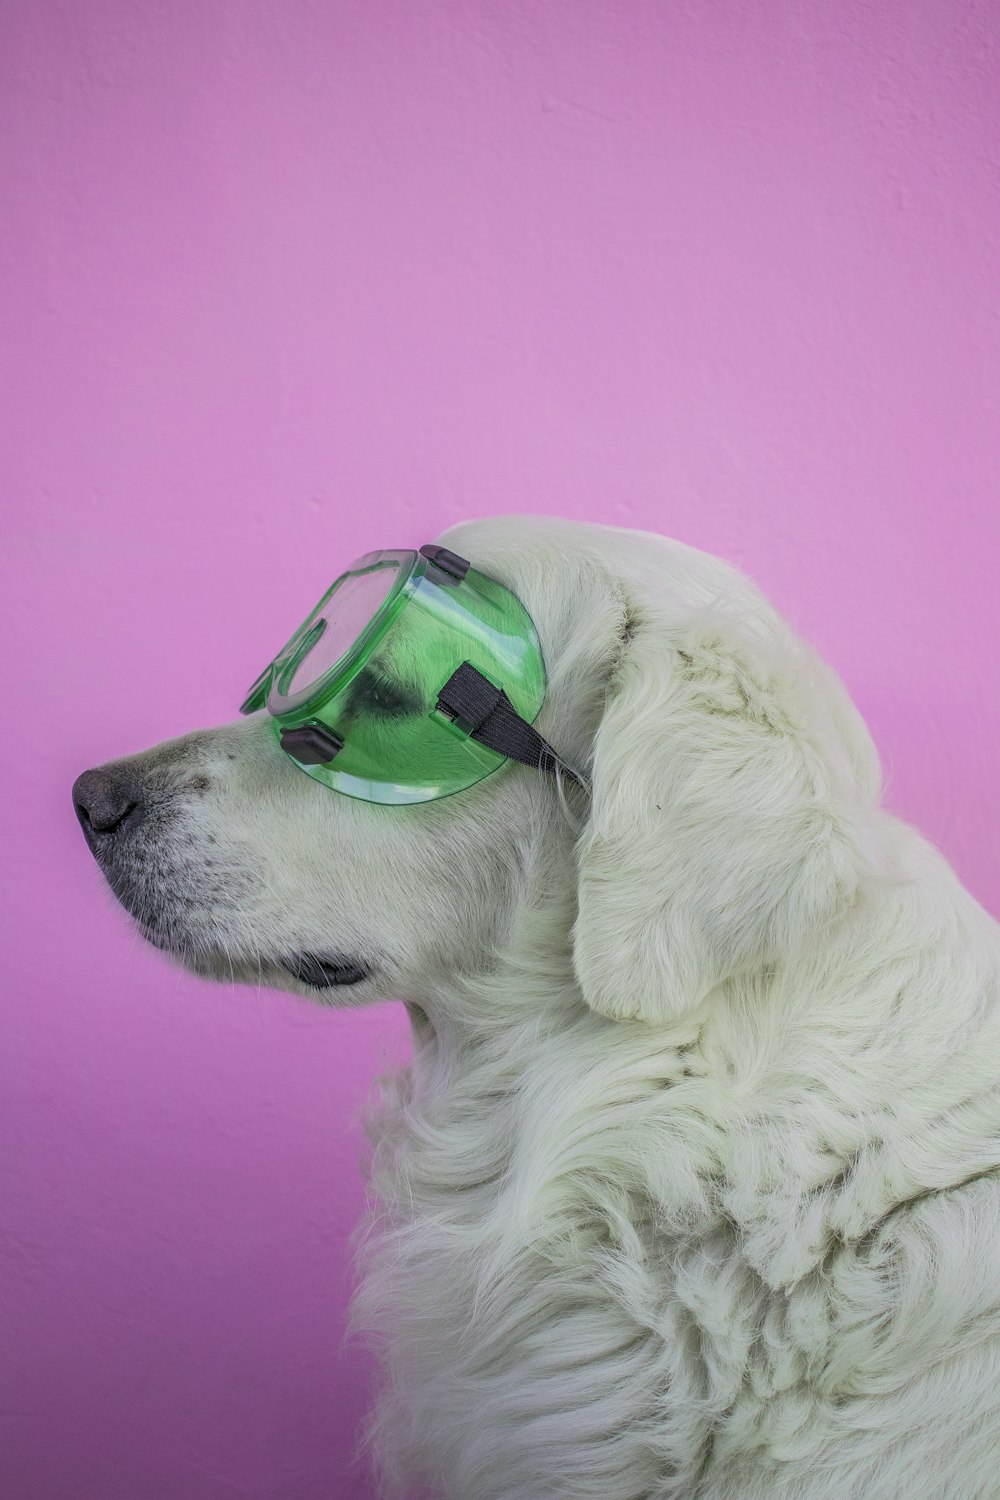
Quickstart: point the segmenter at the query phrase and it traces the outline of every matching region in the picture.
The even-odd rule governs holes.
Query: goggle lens
[[[385,560],[360,573],[350,573],[339,579],[293,641],[279,677],[279,691],[287,698],[308,691],[336,666],[383,604],[396,579],[399,565],[395,560]]]
[[[513,757],[525,759],[525,737],[542,704],[546,678],[537,633],[523,605],[504,585],[437,545],[416,550],[367,553],[334,583],[254,685],[240,709],[249,714],[267,706],[278,742],[303,771],[332,789],[375,803],[402,804],[426,801],[471,787]],[[478,695],[474,703],[444,698],[462,672],[475,675]],[[547,768],[558,759],[536,734],[538,750],[527,761]],[[495,719],[500,699],[508,705],[506,728]]]

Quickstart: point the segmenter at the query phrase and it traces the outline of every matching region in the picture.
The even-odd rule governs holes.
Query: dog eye
[[[402,683],[394,682],[369,669],[361,673],[350,690],[349,705],[352,712],[364,712],[386,718],[400,718],[419,713],[423,710],[423,699],[415,690]]]

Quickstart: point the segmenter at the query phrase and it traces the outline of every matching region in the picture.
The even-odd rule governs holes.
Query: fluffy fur
[[[267,982],[305,993],[283,966],[297,950],[363,958],[370,976],[348,991],[322,992],[342,1005],[403,994],[413,1025],[413,1064],[378,1085],[369,1120],[371,1208],[358,1245],[361,1280],[352,1321],[379,1345],[386,1377],[367,1432],[390,1497],[420,1482],[449,1500],[969,1500],[1000,1495],[1000,931],[921,836],[880,810],[877,754],[843,687],[747,580],[722,563],[658,536],[518,517],[464,525],[444,539],[518,592],[536,619],[550,672],[541,732],[593,776],[593,797],[513,765],[468,792],[419,809],[354,804],[307,781],[277,750],[261,716],[120,763],[143,789],[143,823],[100,856],[112,884],[148,936],[201,972]]]

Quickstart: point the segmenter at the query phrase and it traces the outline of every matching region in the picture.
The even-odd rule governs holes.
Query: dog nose
[[[125,824],[137,821],[142,806],[135,781],[119,770],[97,768],[85,771],[74,783],[72,793],[74,808],[91,849]]]

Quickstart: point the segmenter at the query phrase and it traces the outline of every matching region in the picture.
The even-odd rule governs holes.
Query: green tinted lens
[[[342,746],[328,763],[302,764],[303,771],[330,788],[370,801],[401,804],[438,798],[469,787],[502,765],[505,758],[468,738],[436,711],[437,696],[454,671],[467,660],[507,694],[519,714],[531,723],[537,715],[544,697],[545,677],[538,637],[526,610],[503,585],[471,568],[461,581],[451,579],[414,554],[371,554],[339,580],[273,666],[277,676],[269,700],[279,741],[283,731],[312,726],[316,755],[323,755],[324,737]]]
[[[294,697],[310,690],[344,658],[353,644],[384,603],[398,575],[399,563],[391,558],[356,573],[345,574],[329,593],[320,608],[320,613],[306,633],[285,670],[288,682],[280,687],[285,696]]]
[[[379,552],[362,557],[330,587],[307,618],[275,658],[259,683],[267,679],[267,704],[273,715],[284,716],[316,697],[329,686],[329,681],[348,675],[392,610],[418,560],[415,552]]]

